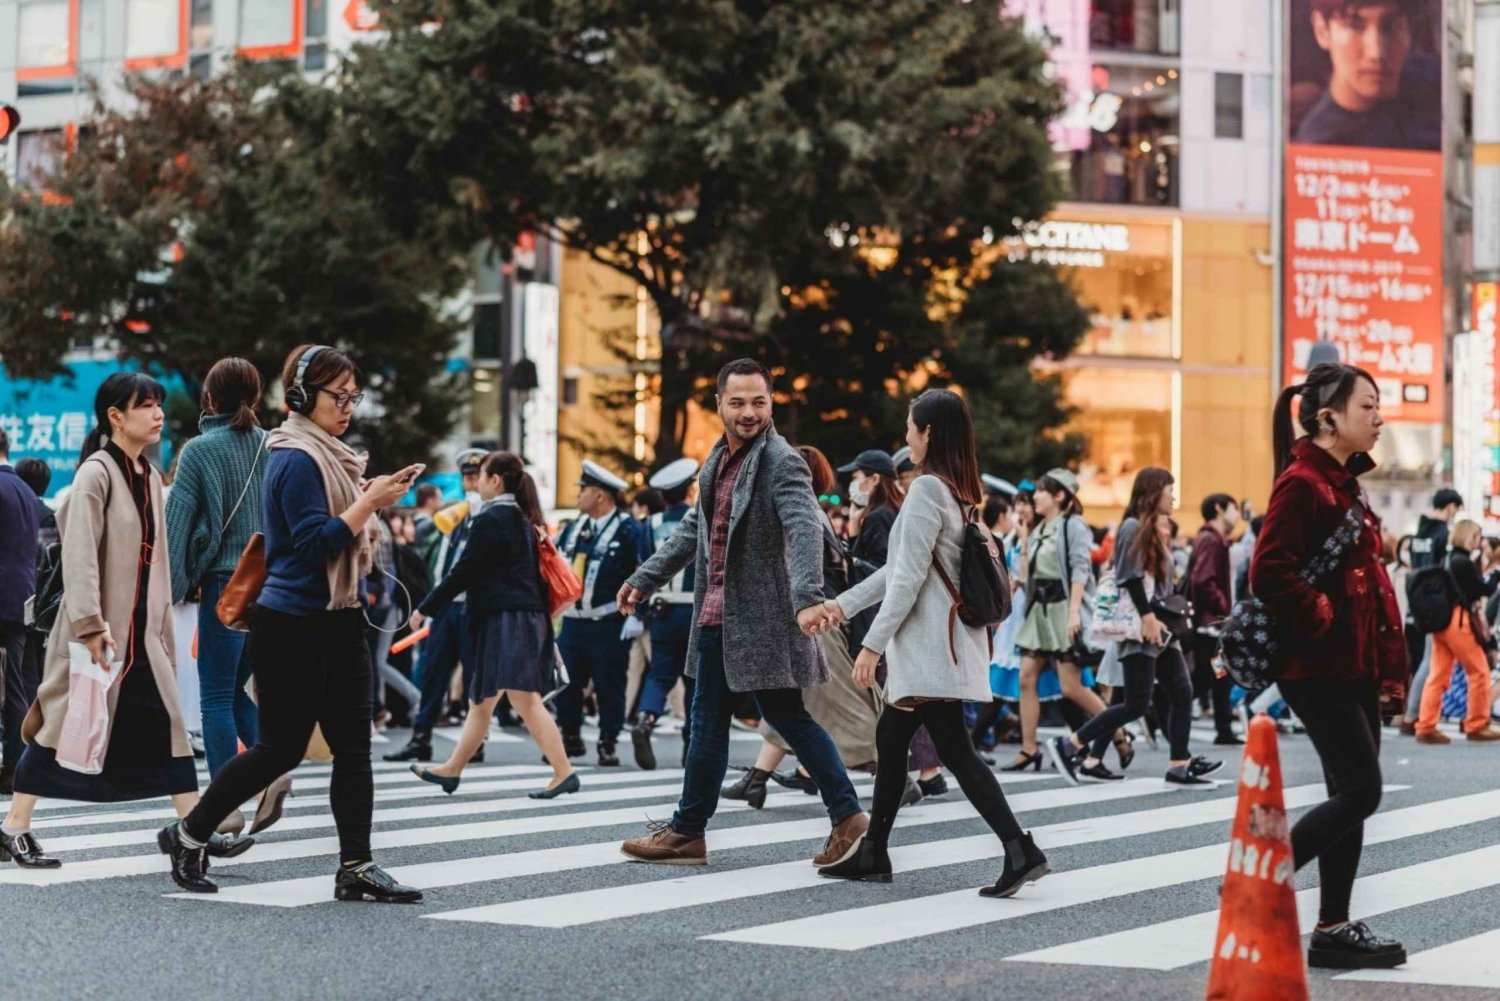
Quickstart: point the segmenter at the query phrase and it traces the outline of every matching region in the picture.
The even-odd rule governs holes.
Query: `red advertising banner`
[[[1283,363],[1288,383],[1303,378],[1312,344],[1325,340],[1338,348],[1343,360],[1372,372],[1381,388],[1383,414],[1390,419],[1440,423],[1444,415],[1444,372],[1442,308],[1442,230],[1444,185],[1441,153],[1294,144],[1288,147],[1285,168]]]
[[[1446,416],[1443,312],[1442,7],[1438,0],[1287,0],[1283,224],[1282,363],[1288,384],[1304,377],[1312,347],[1320,341],[1335,347],[1343,360],[1372,372],[1380,388],[1384,417],[1402,422],[1441,423]]]

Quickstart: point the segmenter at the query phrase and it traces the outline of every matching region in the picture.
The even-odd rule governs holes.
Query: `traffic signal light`
[[[0,145],[5,145],[13,134],[18,130],[21,119],[19,112],[13,107],[9,105],[0,105]]]

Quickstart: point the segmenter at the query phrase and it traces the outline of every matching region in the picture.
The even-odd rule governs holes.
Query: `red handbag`
[[[583,583],[577,576],[568,562],[560,553],[553,542],[542,530],[538,529],[538,557],[540,578],[548,593],[552,618],[556,618],[580,600],[583,594]]]

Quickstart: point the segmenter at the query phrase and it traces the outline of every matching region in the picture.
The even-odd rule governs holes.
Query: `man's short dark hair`
[[[1462,495],[1452,488],[1441,488],[1434,494],[1432,505],[1434,510],[1441,510],[1454,505],[1462,507],[1464,503]]]
[[[730,362],[721,368],[717,378],[717,391],[721,396],[725,391],[729,377],[737,375],[759,375],[765,382],[768,394],[772,389],[772,378],[768,369],[757,360],[749,358],[741,358]]]
[[[696,478],[693,478],[679,486],[661,491],[666,506],[674,506],[685,502],[692,484]]]
[[[636,492],[632,500],[633,504],[645,507],[650,515],[654,515],[664,511],[667,503],[662,491],[651,487],[646,487]]]
[[[441,500],[441,491],[436,485],[428,483],[417,486],[415,496],[416,506],[419,508],[426,505],[429,501],[435,497]]]
[[[1008,499],[1000,495],[991,494],[987,497],[982,515],[985,526],[993,530],[1000,517],[1011,512],[1012,506]]]
[[[1215,520],[1227,509],[1234,506],[1236,502],[1232,496],[1222,493],[1214,493],[1204,499],[1201,505],[1201,514],[1205,523]]]
[[[4,430],[0,428],[0,456],[8,456],[10,447],[9,437]]]
[[[39,497],[44,496],[49,486],[52,474],[49,466],[44,460],[34,457],[27,457],[18,461],[15,466],[15,471],[18,477]]]

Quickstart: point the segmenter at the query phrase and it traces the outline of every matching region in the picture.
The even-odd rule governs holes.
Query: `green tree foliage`
[[[333,344],[349,352],[363,367],[374,413],[356,423],[356,433],[375,454],[376,469],[421,457],[448,432],[461,399],[461,379],[445,369],[459,327],[441,304],[462,288],[466,270],[440,212],[413,217],[390,212],[388,192],[369,189],[348,168],[350,145],[335,92],[264,68],[242,68],[208,82],[130,78],[128,110],[96,108],[72,151],[51,174],[0,190],[0,352],[12,377],[44,377],[59,372],[68,346],[96,342],[117,346],[120,355],[179,374],[194,395],[213,361],[230,354],[252,359],[270,384],[277,381],[287,352],[303,341]],[[176,434],[192,435],[195,407],[172,407]]]
[[[779,2],[775,0],[552,0],[373,0],[388,36],[347,62],[341,83],[372,185],[409,193],[413,213],[459,207],[473,232],[505,246],[523,229],[543,230],[640,283],[661,317],[663,350],[654,384],[663,411],[656,463],[680,455],[688,400],[711,404],[710,376],[723,357],[757,353],[784,371],[782,429],[837,454],[895,437],[910,389],[930,381],[958,383],[976,403],[992,467],[1011,471],[1077,449],[1050,434],[1065,416],[1055,381],[1033,379],[1027,365],[1041,353],[1067,354],[1084,329],[1084,316],[1057,277],[1032,265],[983,266],[987,248],[1048,211],[1059,192],[1045,125],[1061,109],[1060,94],[1045,76],[1045,54],[992,4],[938,0]],[[871,245],[895,255],[894,262],[869,255]]]

